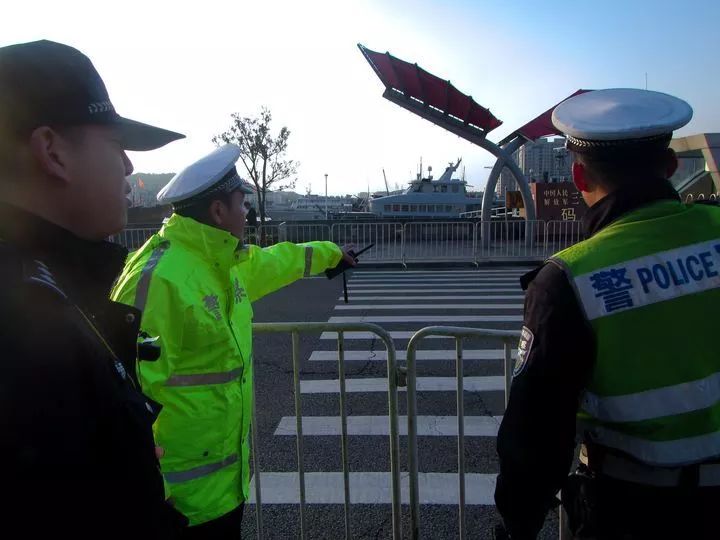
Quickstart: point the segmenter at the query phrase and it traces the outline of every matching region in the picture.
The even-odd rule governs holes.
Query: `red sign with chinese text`
[[[532,194],[535,204],[537,219],[545,221],[579,221],[588,209],[580,193],[572,182],[562,182],[560,183],[534,183],[530,184]]]

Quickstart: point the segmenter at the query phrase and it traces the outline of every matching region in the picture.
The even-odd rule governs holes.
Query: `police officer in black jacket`
[[[601,293],[579,299],[581,289],[562,257],[556,257],[521,280],[526,291],[524,324],[509,402],[497,437],[500,468],[494,500],[506,528],[496,528],[496,538],[533,539],[539,533],[548,511],[557,505],[556,495],[561,488],[563,505],[569,512],[571,529],[577,538],[616,539],[720,538],[716,515],[720,504],[720,443],[703,444],[701,457],[692,445],[703,437],[689,436],[680,444],[623,436],[628,423],[651,419],[646,431],[660,440],[674,409],[695,412],[720,401],[718,387],[695,381],[654,389],[652,381],[661,370],[681,372],[714,356],[686,346],[692,340],[707,340],[708,314],[676,308],[669,316],[675,318],[656,327],[627,322],[617,337],[590,324],[623,311],[649,320],[650,309],[675,298],[689,299],[712,290],[712,284],[689,291],[687,283],[673,288],[672,295],[650,297],[636,282],[628,283],[636,296],[608,305]],[[666,214],[656,216],[655,235],[668,246],[691,234],[682,225],[661,236],[659,222],[683,211],[677,192],[668,180],[678,165],[673,152],[668,149],[672,130],[687,123],[692,111],[684,102],[663,94],[636,90],[616,89],[583,94],[556,108],[552,121],[568,136],[568,148],[577,155],[572,174],[590,208],[582,220],[587,238],[596,238],[625,218],[664,205]],[[631,394],[629,401],[620,389],[613,397],[599,399],[606,409],[591,406],[587,389],[600,371],[609,372],[597,359],[610,346],[631,352],[617,354],[617,379],[648,385],[649,389]],[[612,256],[618,245],[627,250],[644,250],[644,238],[625,222],[610,242],[607,234],[581,254],[590,272],[590,258],[598,258],[599,246]],[[593,412],[602,421],[615,415],[614,424],[597,422],[605,431],[576,426],[578,410]],[[678,340],[687,354],[664,358],[661,344]],[[583,442],[578,473],[568,476],[577,442]],[[689,320],[699,336],[676,331],[680,320]],[[703,234],[720,236],[718,225],[710,225]],[[655,264],[664,260],[662,252],[653,255]],[[658,463],[661,449],[668,464]],[[702,420],[713,426],[711,413]],[[612,439],[603,433],[621,433]]]
[[[153,150],[183,136],[179,134],[122,118],[115,111],[103,83],[89,59],[74,48],[45,40],[0,48],[0,457],[3,471],[0,486],[0,537],[5,538],[151,538],[157,540],[174,537],[184,520],[166,501],[151,428],[160,408],[141,394],[135,373],[140,312],[107,300],[112,283],[123,267],[126,250],[103,239],[125,227],[129,188],[126,178],[133,170],[125,150]]]

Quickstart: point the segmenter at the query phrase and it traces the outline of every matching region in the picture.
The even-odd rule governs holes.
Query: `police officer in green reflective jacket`
[[[713,335],[717,333],[717,308],[720,304],[720,210],[716,206],[683,204],[669,180],[677,168],[677,158],[669,146],[673,131],[689,123],[693,110],[682,100],[659,92],[631,89],[612,89],[585,93],[564,101],[553,111],[553,123],[566,137],[568,150],[574,155],[573,180],[590,208],[583,220],[587,239],[557,254],[522,280],[526,289],[525,320],[508,406],[497,438],[500,467],[495,499],[506,529],[512,539],[535,538],[560,489],[573,534],[582,538],[718,538],[717,513],[720,503],[720,356]],[[568,476],[577,438],[582,443],[578,473]]]
[[[239,535],[243,504],[249,497],[249,435],[252,405],[252,302],[297,280],[336,266],[343,258],[353,265],[355,261],[332,242],[283,243],[267,248],[242,244],[246,215],[244,197],[252,191],[238,175],[235,164],[241,153],[236,145],[224,145],[180,172],[158,194],[159,202],[173,204],[174,212],[161,230],[130,258],[112,294],[113,299],[143,309],[141,329],[151,336],[160,338],[161,356],[157,362],[141,366],[140,377],[144,391],[164,406],[155,426],[156,441],[166,450],[161,463],[167,490],[177,508],[191,520],[186,538],[235,538]]]

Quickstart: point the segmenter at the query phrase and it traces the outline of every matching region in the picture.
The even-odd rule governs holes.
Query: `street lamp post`
[[[327,173],[323,176],[325,176],[325,216],[326,222],[328,219],[328,186],[327,181],[328,175]]]

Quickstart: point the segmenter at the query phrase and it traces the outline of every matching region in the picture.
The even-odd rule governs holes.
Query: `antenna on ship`
[[[386,190],[386,194],[389,195],[390,195],[389,187],[388,184],[387,179],[384,168],[382,170],[385,184]]]

